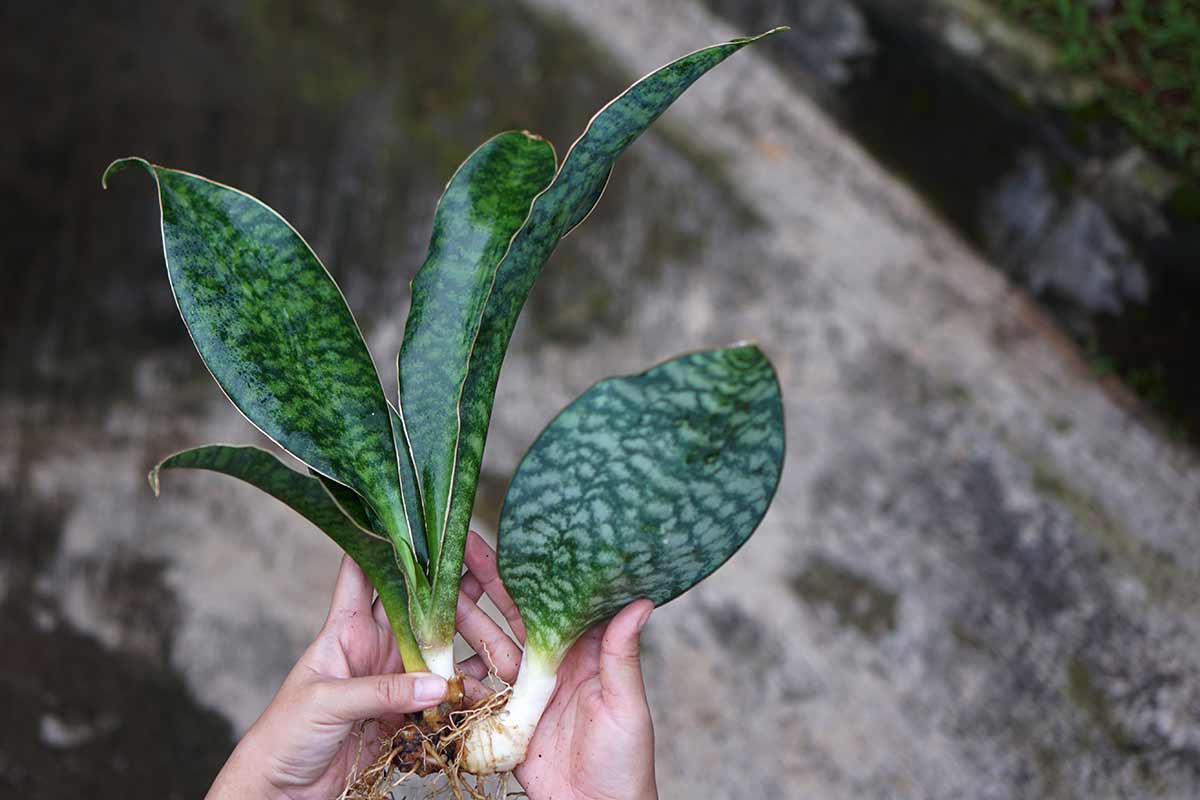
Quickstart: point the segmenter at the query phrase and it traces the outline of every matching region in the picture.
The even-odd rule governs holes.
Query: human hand
[[[573,645],[557,672],[557,689],[535,730],[525,761],[514,773],[531,800],[651,800],[657,797],[653,752],[653,729],[640,668],[639,635],[653,608],[651,601],[642,599],[630,604],[611,620],[593,627]],[[495,553],[478,534],[470,533],[465,556],[468,571],[462,580],[457,617],[458,631],[479,654],[460,664],[461,670],[481,681],[492,665],[500,678],[511,684],[516,679],[522,651],[476,603],[485,592],[507,620],[517,640],[524,641],[524,628],[519,612],[499,579]]]
[[[208,792],[209,800],[252,797],[327,800],[341,795],[351,770],[368,766],[377,753],[378,730],[374,722],[365,726],[360,739],[350,734],[358,720],[395,718],[433,706],[444,700],[448,686],[442,678],[428,673],[403,674],[403,665],[382,605],[372,605],[373,588],[357,564],[344,556],[334,590],[330,611],[322,630],[286,678],[275,698],[239,743]]]

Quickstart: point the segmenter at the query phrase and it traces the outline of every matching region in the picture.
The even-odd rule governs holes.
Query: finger
[[[487,665],[481,656],[475,655],[458,662],[458,671],[470,678],[477,680],[484,680],[487,676]]]
[[[525,640],[525,628],[518,609],[506,590],[499,576],[495,552],[478,533],[472,531],[468,537],[465,552],[465,561],[470,571],[507,621],[517,640],[523,644]]]
[[[377,596],[372,605],[372,615],[377,625],[391,631],[391,624],[381,599]]]
[[[475,603],[465,596],[459,595],[456,613],[456,628],[465,641],[494,668],[500,678],[510,683],[515,680],[521,657],[521,650],[487,614]]]
[[[606,627],[600,646],[599,669],[602,692],[606,703],[615,703],[617,708],[629,709],[645,703],[644,685],[641,670],[639,638],[640,633],[654,606],[650,600],[642,599],[630,604],[613,618]]]
[[[481,681],[487,677],[489,669],[482,656],[477,654],[461,661],[457,665],[457,670],[467,676],[476,680]]]
[[[317,713],[333,723],[349,723],[364,719],[383,717],[390,715],[416,712],[435,705],[444,700],[447,692],[446,680],[429,673],[393,674],[320,681],[313,685],[312,702]]]
[[[380,672],[393,673],[401,673],[406,672],[401,654],[398,648],[396,647],[394,638],[389,630],[385,647],[388,654]]]
[[[468,701],[473,704],[495,693],[479,680],[473,678],[469,676],[464,679],[463,686],[464,693]]]
[[[600,647],[603,634],[608,622],[601,622],[592,626],[571,646],[558,670],[560,686],[572,685],[597,676],[599,671]]]
[[[400,652],[396,645],[395,634],[385,608],[380,598],[377,596],[372,606],[372,615],[377,627],[377,634],[385,640],[384,649],[388,654],[382,672],[405,672]]]
[[[331,621],[341,613],[348,613],[352,615],[358,612],[369,614],[374,590],[368,579],[356,563],[349,556],[343,555],[331,600],[328,620]]]
[[[464,593],[473,601],[478,602],[483,593],[483,587],[470,571],[464,573],[460,582],[460,592]]]
[[[480,682],[486,679],[491,673],[491,668],[489,664],[482,655],[476,654],[465,659],[459,662],[457,666],[458,671],[470,678]]]

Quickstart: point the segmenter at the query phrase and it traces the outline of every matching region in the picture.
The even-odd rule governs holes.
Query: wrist
[[[246,798],[254,798],[264,800],[287,800],[287,794],[269,778],[262,766],[269,762],[258,746],[256,730],[253,726],[239,742],[218,774],[204,800],[242,800]]]

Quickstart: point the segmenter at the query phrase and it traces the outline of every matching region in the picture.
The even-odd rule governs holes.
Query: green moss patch
[[[1187,0],[1113,0],[1107,4],[1083,0],[991,0],[1012,18],[1051,41],[1059,50],[1064,68],[1095,76],[1105,85],[1103,103],[1149,145],[1183,161],[1194,174],[1200,174],[1200,7]]]

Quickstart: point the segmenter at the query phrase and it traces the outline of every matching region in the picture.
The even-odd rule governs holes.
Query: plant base
[[[351,776],[339,800],[387,800],[396,788],[412,777],[445,776],[446,784],[437,796],[444,793],[455,800],[489,800],[504,796],[507,775],[501,776],[495,791],[486,792],[482,777],[476,777],[463,768],[463,742],[468,731],[481,720],[497,715],[508,702],[511,690],[506,688],[468,706],[463,690],[463,675],[459,672],[450,680],[447,701],[420,714],[410,715],[401,726],[381,729],[376,758],[365,768]]]

